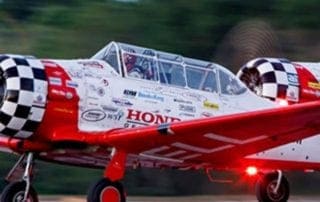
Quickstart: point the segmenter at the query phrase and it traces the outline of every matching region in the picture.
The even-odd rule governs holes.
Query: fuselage
[[[102,60],[50,60],[43,63],[52,65],[45,68],[57,68],[63,70],[68,76],[63,78],[53,74],[48,73],[49,89],[48,93],[49,97],[48,103],[62,103],[56,107],[49,107],[50,111],[50,120],[55,119],[59,120],[64,124],[63,117],[67,120],[75,120],[73,122],[80,131],[98,132],[111,130],[117,128],[132,127],[136,127],[201,118],[210,117],[277,107],[282,107],[275,103],[260,97],[247,90],[242,91],[239,95],[220,91],[219,77],[216,78],[218,88],[218,92],[213,92],[185,87],[170,85],[144,79],[126,77],[118,73],[109,64]],[[294,168],[306,168],[304,163],[311,163],[308,168],[316,167],[320,166],[320,159],[316,157],[320,150],[317,145],[320,141],[320,136],[316,136],[311,138],[300,141],[248,156],[248,164],[262,159],[266,168],[269,160],[271,162],[282,161],[283,167]],[[219,66],[218,68],[225,73],[232,79],[237,79],[234,75]],[[173,155],[175,151],[168,150],[168,156]],[[73,103],[71,107],[66,103]],[[62,89],[57,90],[60,84]],[[166,155],[165,150],[161,153]],[[57,67],[52,67],[53,63]]]

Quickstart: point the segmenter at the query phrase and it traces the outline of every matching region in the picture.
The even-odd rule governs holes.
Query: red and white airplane
[[[320,131],[320,68],[318,63],[294,63],[284,59],[260,58],[250,61],[240,71],[237,77],[223,67],[215,63],[192,59],[173,54],[117,42],[111,42],[90,59],[62,60],[38,59],[28,56],[0,55],[0,150],[21,155],[20,159],[8,175],[6,179],[10,182],[2,192],[1,202],[16,201],[39,201],[36,192],[31,185],[33,163],[35,159],[79,166],[104,168],[103,178],[92,187],[88,195],[88,202],[124,202],[126,197],[121,183],[127,167],[172,168],[184,170],[196,169],[213,170],[226,170],[236,172],[247,171],[252,174],[259,172],[257,184],[257,197],[259,201],[287,201],[289,196],[289,185],[281,170],[300,169],[320,169],[319,151]]]

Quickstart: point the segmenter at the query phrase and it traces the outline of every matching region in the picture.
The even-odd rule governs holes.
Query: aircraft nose
[[[40,124],[44,115],[47,93],[47,82],[44,67],[40,60],[19,55],[0,55],[0,135],[20,138],[22,139],[26,139],[33,135],[37,128]]]

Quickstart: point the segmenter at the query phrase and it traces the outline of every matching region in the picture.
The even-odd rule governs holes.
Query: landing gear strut
[[[33,153],[28,153],[27,155],[23,155],[13,169],[9,174],[10,175],[14,173],[15,172],[19,172],[18,170],[24,162],[25,157],[26,159],[26,163],[23,175],[21,181],[13,181],[8,184],[3,191],[1,195],[1,202],[38,202],[38,197],[36,192],[32,186],[31,183],[31,178],[33,163]]]
[[[257,198],[259,202],[287,202],[290,194],[289,184],[286,178],[283,176],[281,171],[276,171],[278,172],[269,173],[262,176],[261,177],[257,182],[256,187],[256,192]]]
[[[111,155],[111,160],[105,170],[104,174],[104,178],[100,180],[93,186],[91,188],[88,194],[87,201],[90,202],[126,202],[126,196],[123,187],[119,181],[124,177],[126,158],[127,154],[119,149],[119,151],[114,148]]]

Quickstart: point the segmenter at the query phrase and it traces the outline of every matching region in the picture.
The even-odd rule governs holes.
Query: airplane
[[[320,165],[319,153],[320,127],[320,70],[317,63],[304,63],[275,58],[257,58],[244,65],[236,76],[219,64],[143,47],[117,42],[111,42],[89,59],[58,60],[50,59],[38,59],[32,56],[6,54],[0,55],[0,151],[12,153],[21,156],[6,178],[8,183],[1,195],[1,202],[22,201],[38,202],[38,195],[32,184],[34,161],[39,160],[69,165],[104,169],[103,177],[88,191],[87,202],[126,202],[125,190],[120,181],[124,178],[126,168],[172,168],[182,170],[204,170],[212,181],[211,171],[223,170],[240,173],[246,172],[257,177],[256,194],[259,202],[278,202],[287,201],[290,195],[289,184],[282,171],[297,169],[319,169]]]

